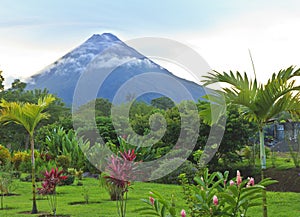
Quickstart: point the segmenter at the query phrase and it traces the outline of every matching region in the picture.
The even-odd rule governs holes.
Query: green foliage
[[[36,171],[37,169],[36,175],[36,179],[40,181],[41,180],[43,179],[45,172],[46,171],[50,171],[51,169],[56,167],[56,162],[53,160],[46,160],[39,158],[37,158],[36,163]],[[29,178],[31,179],[31,175]],[[63,168],[58,168],[61,169]]]
[[[17,186],[14,180],[13,165],[9,162],[8,162],[4,165],[0,166],[0,209],[3,210],[4,208],[4,196],[7,196],[11,194],[17,187]]]
[[[63,155],[61,155],[56,158],[56,163],[58,167],[62,167],[63,171],[65,171],[66,172],[70,166],[71,160],[69,156]]]
[[[4,208],[4,196],[8,194],[9,192],[10,185],[12,184],[13,180],[12,181],[12,176],[10,174],[6,173],[2,173],[0,176],[0,205],[1,203],[0,209],[3,210]]]
[[[294,117],[300,117],[300,86],[296,84],[296,79],[300,74],[300,69],[295,69],[294,65],[289,67],[273,74],[266,84],[259,84],[256,79],[249,79],[246,73],[242,74],[238,72],[234,73],[231,71],[228,73],[225,72],[221,73],[215,71],[206,76],[205,75],[204,85],[207,85],[219,82],[231,85],[223,88],[220,92],[225,96],[226,104],[229,105],[237,105],[243,118],[249,121],[256,123],[258,128],[260,139],[260,156],[262,169],[266,169],[266,158],[264,142],[264,135],[263,128],[267,123],[268,121],[284,112],[288,112]],[[213,100],[209,100],[217,104]],[[266,216],[266,211],[264,215]]]
[[[29,162],[30,164],[30,154],[26,151],[14,151],[12,155],[12,159],[11,160],[13,164],[15,169],[18,170],[20,170],[20,167],[23,162]]]
[[[82,186],[73,185],[67,186],[59,186],[57,189],[58,211],[57,215],[69,215],[73,217],[88,217],[92,216],[103,217],[117,217],[115,201],[111,201],[107,199],[107,191],[103,188],[99,188],[99,180],[92,178],[85,178],[82,182],[85,187],[89,189],[89,204],[83,204]],[[171,199],[171,195],[174,194],[177,213],[177,216],[182,216],[178,213],[183,209],[188,210],[188,209],[183,198],[182,187],[177,185],[168,185],[164,184],[136,182],[134,186],[134,190],[130,192],[128,199],[127,210],[128,217],[149,217],[154,215],[144,215],[136,211],[138,209],[147,207],[148,211],[152,211],[152,207],[141,201],[141,198],[149,199],[149,191],[154,190],[162,195],[167,199]],[[277,192],[267,191],[267,198],[270,217],[282,217],[299,216],[299,208],[300,200],[299,193],[287,192]],[[31,192],[28,192],[28,187],[29,183],[21,182],[18,180],[13,181],[19,186],[13,193],[19,194],[16,196],[4,197],[4,210],[0,210],[0,216],[7,217],[29,217],[27,213],[21,213],[29,209],[31,203],[30,196]],[[248,216],[258,217],[262,216],[261,207],[254,207],[248,210]],[[48,202],[43,197],[38,202],[40,210],[47,211],[49,210]],[[191,216],[189,212],[187,212],[187,217]],[[70,205],[75,203],[79,205]]]
[[[1,145],[0,146],[0,166],[3,165],[7,164],[5,163],[10,163],[11,159],[11,155],[9,150],[5,147]]]
[[[235,163],[242,160],[242,159],[238,153],[244,147],[249,144],[249,139],[255,135],[256,131],[256,125],[244,119],[240,114],[237,106],[227,106],[227,118],[226,122],[225,131],[220,145],[216,153],[210,163],[212,168],[216,166],[221,162],[228,168]]]
[[[153,107],[165,110],[170,109],[173,107],[175,107],[175,104],[170,98],[166,97],[162,97],[158,98],[151,100],[151,104]]]
[[[75,180],[75,176],[69,175],[68,175],[66,179],[62,180],[61,181],[59,185],[72,185],[73,184]]]
[[[44,90],[37,90],[25,91],[24,89],[26,85],[25,83],[21,82],[18,79],[13,82],[12,87],[1,92],[0,93],[0,98],[4,99],[9,102],[32,103],[37,104],[39,99],[49,95],[49,93],[46,89]],[[0,141],[3,144],[10,144],[13,150],[21,150],[28,147],[28,136],[26,135],[26,131],[22,126],[13,124],[7,124],[4,126],[0,126],[0,132],[1,136]],[[68,116],[69,110],[65,108],[64,104],[62,103],[61,99],[55,97],[55,101],[48,106],[47,111],[52,115],[46,120],[41,120],[38,127],[61,120],[64,120]]]
[[[152,144],[151,146],[152,141],[154,141],[150,139],[146,141],[151,144],[143,144],[142,144],[137,137],[131,137],[129,134],[126,139],[119,137],[118,136],[119,146],[109,143],[107,144],[112,151],[117,154],[120,152],[124,152],[125,151],[134,149],[135,151],[136,157],[136,161],[141,161],[145,162],[154,160],[158,158],[163,154],[159,151],[163,150],[159,148],[154,148]]]
[[[190,210],[191,216],[231,216],[235,217],[242,216],[246,216],[249,208],[261,205],[257,200],[262,198],[263,194],[262,193],[266,186],[278,182],[270,179],[263,179],[259,184],[254,184],[254,179],[250,178],[243,180],[238,170],[236,178],[232,180],[228,180],[229,171],[228,171],[223,174],[219,172],[214,172],[210,175],[207,168],[203,172],[202,176],[196,176],[194,179],[196,185],[189,184],[184,173],[180,176],[183,187],[186,200]]]
[[[139,211],[143,216],[146,215],[165,217],[175,217],[177,216],[177,212],[176,208],[174,195],[171,195],[171,198],[166,198],[157,192],[153,191],[152,190],[149,194],[149,199],[143,199],[141,200],[149,206],[136,210]]]
[[[102,139],[103,139],[104,143],[108,142],[117,143],[117,135],[115,131],[115,129],[112,123],[111,117],[103,116],[97,116],[96,119],[97,128]],[[85,130],[87,130],[86,128]],[[80,134],[80,131],[79,132]]]
[[[178,177],[180,174],[185,173],[188,180],[192,183],[194,176],[198,171],[197,167],[191,162],[187,160],[185,162],[183,159],[177,158],[173,158],[171,159],[167,159],[161,163],[157,169],[153,171],[152,177],[159,177],[163,176],[163,177],[156,180],[154,180],[154,182],[166,184],[180,184]],[[179,167],[175,169],[174,166],[179,164],[173,162],[181,162],[184,161]],[[172,172],[166,175],[166,171],[172,171]]]
[[[14,165],[15,169],[22,171],[22,172],[27,173],[31,172],[32,166],[31,168],[32,164],[31,157],[31,153],[27,150],[28,151],[24,151],[20,152],[20,151],[14,153],[12,161],[14,162]],[[36,150],[34,155],[38,162],[39,160],[39,154]],[[38,163],[36,161],[37,165],[38,167]],[[18,167],[16,167],[17,165]],[[19,166],[18,165],[19,163]]]
[[[84,168],[86,161],[84,153],[89,147],[89,142],[83,140],[83,138],[78,137],[77,133],[73,130],[66,131],[61,127],[56,128],[52,125],[50,128],[46,128],[43,130],[43,134],[46,135],[45,142],[41,144],[41,153],[49,153],[53,156],[58,156],[63,155],[71,161],[67,166],[67,161],[65,160],[64,166],[66,171],[68,167],[72,167],[77,169]]]
[[[89,197],[90,199],[89,194],[89,188],[85,186],[83,186],[82,189],[82,195],[86,204],[90,203],[89,202]]]
[[[198,112],[193,112],[194,102],[185,101],[179,104],[166,110],[160,109],[142,102],[134,102],[129,109],[129,121],[128,114],[123,114],[122,110],[127,109],[128,104],[124,104],[113,107],[115,113],[114,115],[117,123],[113,125],[111,116],[106,114],[96,113],[96,118],[97,130],[87,124],[83,124],[85,127],[78,129],[78,134],[83,135],[86,140],[89,136],[94,134],[96,130],[98,131],[106,146],[115,153],[123,149],[121,147],[130,148],[135,148],[137,155],[137,159],[146,162],[159,158],[169,153],[178,142],[185,147],[195,143],[194,151],[203,150],[207,143],[208,136],[211,128],[201,120],[198,127],[196,123],[199,118]],[[218,150],[211,162],[211,167],[215,167],[221,162],[225,165],[230,166],[241,159],[237,152],[247,144],[249,139],[253,134],[255,125],[241,118],[237,106],[229,106],[227,114],[228,118],[227,120],[226,133]],[[78,112],[85,116],[89,111],[84,105]],[[182,117],[189,121],[189,125],[182,128]],[[192,137],[191,135],[195,134],[198,129],[198,136],[197,141],[191,141]],[[200,113],[203,102],[199,102],[195,105]],[[195,163],[199,163],[191,156],[187,159]],[[91,144],[93,145],[100,142],[91,138]],[[131,126],[135,134],[128,130]],[[124,137],[124,141],[120,141],[120,137]],[[143,136],[143,140],[139,138],[139,135]]]

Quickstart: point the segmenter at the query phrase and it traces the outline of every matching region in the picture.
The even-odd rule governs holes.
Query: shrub
[[[13,153],[12,160],[11,160],[14,165],[14,168],[17,170],[19,170],[21,166],[22,163],[25,162],[25,161],[30,163],[31,159],[30,158],[30,154],[27,152],[18,151]]]
[[[27,151],[18,151],[13,153],[12,161],[16,170],[19,170],[25,173],[30,172],[31,172],[31,154]],[[35,151],[34,154],[37,162],[40,157],[40,155],[38,151]]]
[[[47,171],[51,170],[51,168],[55,168],[56,166],[56,162],[54,160],[44,161],[43,159],[39,158],[37,159],[36,160],[36,176],[38,180],[42,180],[44,178],[44,174],[46,170]],[[63,168],[58,168],[61,169]]]
[[[155,177],[160,176],[166,173],[166,169],[168,171],[173,171],[165,176],[156,180],[154,180],[154,182],[166,184],[180,184],[178,177],[180,174],[185,173],[187,178],[188,178],[189,182],[192,182],[194,177],[198,170],[195,165],[191,162],[187,160],[175,170],[174,165],[178,164],[177,162],[183,160],[179,158],[174,158],[170,160],[166,160],[152,173],[152,177]]]
[[[61,155],[57,157],[56,162],[58,167],[62,167],[64,172],[66,172],[70,166],[71,160],[69,156],[63,155]]]
[[[66,179],[60,181],[59,185],[72,185],[74,183],[75,177],[76,176],[68,175]]]
[[[1,145],[0,146],[0,165],[3,164],[5,164],[11,161],[11,156],[9,150],[5,147]]]
[[[41,159],[45,161],[49,161],[54,159],[54,156],[52,154],[48,153],[41,153],[40,156]]]
[[[56,188],[59,183],[67,178],[67,176],[62,176],[63,170],[59,171],[59,169],[57,168],[55,169],[53,168],[49,171],[45,171],[44,176],[43,182],[42,184],[42,188],[38,188],[38,193],[42,195],[46,195],[52,212],[54,216],[56,216],[57,204],[56,192]]]
[[[19,170],[25,173],[29,173],[31,171],[32,167],[30,166],[32,166],[31,161],[23,161],[20,165]]]

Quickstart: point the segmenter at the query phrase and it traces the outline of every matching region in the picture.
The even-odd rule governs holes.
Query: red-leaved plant
[[[46,195],[49,205],[54,216],[56,216],[57,201],[56,192],[56,188],[59,183],[63,180],[67,179],[67,176],[63,176],[63,170],[59,171],[58,168],[54,169],[53,167],[50,171],[45,171],[44,176],[44,178],[42,184],[42,188],[38,188],[38,193],[42,195]]]
[[[131,183],[131,181],[135,179],[136,169],[136,162],[134,162],[136,155],[134,150],[129,150],[127,151],[119,152],[121,157],[116,156],[112,155],[108,160],[109,164],[106,167],[106,171],[107,175],[103,176],[106,186],[108,189],[112,200],[116,200],[118,209],[118,216],[125,217],[126,211],[127,193]]]

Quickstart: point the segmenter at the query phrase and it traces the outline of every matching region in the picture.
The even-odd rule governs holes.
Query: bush
[[[13,153],[12,162],[14,164],[14,168],[15,170],[19,170],[25,173],[30,172],[31,172],[31,153],[27,151],[18,151]],[[34,155],[37,162],[40,157],[40,156],[39,152],[35,150]]]
[[[0,165],[5,164],[11,161],[11,157],[10,152],[7,148],[1,145],[0,146]]]
[[[54,160],[46,161],[42,160],[44,159],[38,158],[36,161],[36,174],[39,180],[42,180],[44,177],[45,171],[49,171],[53,168],[56,168],[56,163]],[[61,166],[60,168],[59,166],[59,170],[62,170]]]
[[[171,173],[163,177],[156,180],[154,180],[154,182],[166,184],[180,184],[178,177],[180,174],[185,173],[189,181],[192,182],[194,177],[198,170],[195,165],[191,162],[187,160],[180,166],[176,169],[174,170],[174,165],[176,165],[178,161],[179,160],[183,160],[179,158],[174,158],[170,160],[166,160],[152,173],[152,177],[158,176],[161,174],[165,174],[166,170],[170,170],[169,171],[173,170]]]
[[[22,163],[24,162],[28,162],[30,163],[31,161],[30,154],[27,152],[18,151],[13,153],[12,160],[11,160],[14,165],[14,167],[16,170],[20,170],[21,166]]]
[[[67,171],[70,166],[71,160],[69,156],[63,155],[61,155],[57,157],[56,162],[58,167],[62,167],[64,172],[68,172]]]
[[[65,180],[61,180],[61,181],[59,185],[72,185],[74,183],[75,177],[76,176],[68,175],[66,179]]]
[[[31,161],[25,161],[21,163],[19,169],[21,171],[24,173],[30,173],[32,168],[32,166]]]

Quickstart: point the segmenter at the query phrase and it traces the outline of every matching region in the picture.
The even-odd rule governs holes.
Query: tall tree
[[[33,192],[32,198],[33,204],[31,213],[33,214],[37,213],[36,196],[35,173],[35,167],[34,144],[34,132],[36,127],[41,120],[46,119],[50,116],[47,112],[43,111],[56,99],[52,95],[48,95],[39,99],[37,104],[31,103],[12,102],[8,102],[2,99],[0,104],[1,108],[0,113],[0,122],[6,124],[12,122],[21,125],[25,128],[29,135],[30,141],[31,154],[32,168],[32,194]]]
[[[300,76],[300,69],[296,69],[292,66],[273,74],[266,84],[259,84],[256,79],[249,79],[246,73],[243,75],[238,72],[235,75],[231,70],[229,74],[225,72],[221,73],[215,71],[206,76],[205,84],[203,85],[207,85],[219,82],[227,84],[229,86],[222,88],[221,92],[225,95],[226,103],[229,104],[234,104],[239,106],[242,116],[248,120],[256,123],[258,127],[260,142],[260,155],[262,174],[262,179],[264,169],[266,169],[266,160],[263,128],[269,120],[273,118],[277,115],[285,111],[290,113],[299,117],[300,113],[300,87],[295,84],[295,80],[297,76]],[[263,209],[264,217],[267,217],[266,195],[264,190],[263,205]]]

